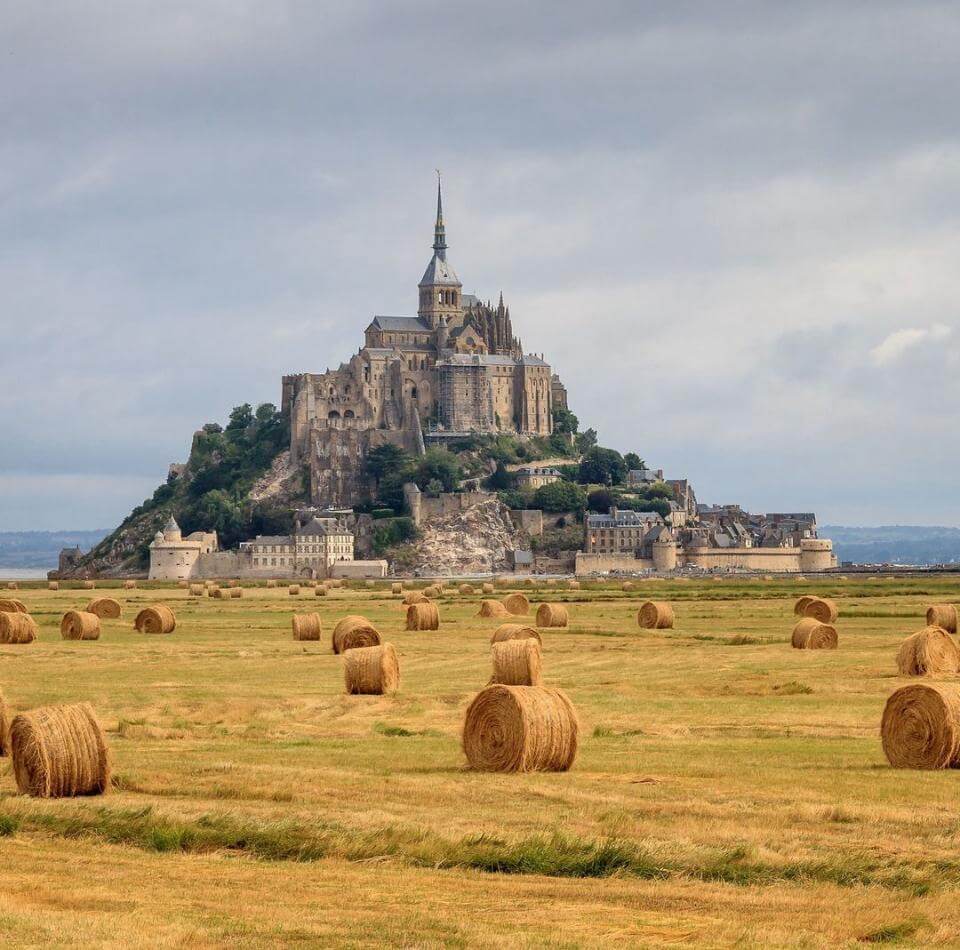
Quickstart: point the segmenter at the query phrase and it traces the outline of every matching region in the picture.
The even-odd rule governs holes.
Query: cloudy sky
[[[527,350],[545,353],[568,386],[572,409],[610,445],[693,481],[701,501],[739,502],[753,510],[815,510],[822,522],[960,524],[954,420],[960,400],[960,133],[955,95],[960,85],[960,4],[919,0],[700,2],[323,2],[275,0],[94,0],[37,4],[0,0],[0,530],[110,527],[164,479],[169,461],[184,460],[193,430],[242,402],[279,401],[281,374],[333,367],[356,350],[371,315],[415,313],[416,285],[431,251],[435,167],[443,168],[449,255],[467,290],[494,299],[502,288]]]

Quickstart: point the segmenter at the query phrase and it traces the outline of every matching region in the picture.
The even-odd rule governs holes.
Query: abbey
[[[440,184],[438,180],[436,221],[432,256],[419,283],[417,316],[375,316],[365,331],[364,345],[346,364],[322,374],[299,374],[282,377],[282,408],[291,422],[291,463],[308,463],[313,504],[346,507],[364,499],[363,459],[370,449],[390,442],[413,453],[422,453],[426,439],[439,441],[465,433],[508,431],[528,435],[550,435],[554,405],[566,404],[565,388],[542,356],[524,354],[501,295],[496,307],[462,291],[462,284],[448,259]]]

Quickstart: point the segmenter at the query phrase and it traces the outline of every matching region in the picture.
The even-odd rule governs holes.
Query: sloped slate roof
[[[376,315],[370,326],[386,331],[430,332],[431,328],[421,317],[405,317]]]
[[[433,255],[418,286],[436,285],[461,286],[461,282],[449,262],[440,258],[437,254]]]

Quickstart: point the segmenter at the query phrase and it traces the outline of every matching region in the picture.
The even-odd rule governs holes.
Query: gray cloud
[[[753,508],[816,509],[826,521],[960,523],[951,429],[960,354],[955,265],[960,249],[960,142],[950,90],[957,88],[960,10],[944,2],[656,3],[404,3],[102,2],[0,3],[0,436],[0,528],[96,526],[120,518],[186,452],[193,429],[243,401],[278,401],[281,373],[336,365],[354,351],[373,312],[410,313],[430,241],[432,168],[445,168],[451,256],[467,288],[493,298],[503,288],[527,348],[546,353],[566,380],[576,412],[609,443],[693,480],[703,500],[737,500]]]

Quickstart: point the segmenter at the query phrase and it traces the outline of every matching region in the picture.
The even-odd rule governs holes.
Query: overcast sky
[[[702,2],[385,3],[254,0],[0,1],[0,530],[111,527],[165,478],[168,462],[185,459],[193,430],[242,402],[279,402],[281,374],[336,366],[356,350],[372,314],[415,314],[418,281],[430,255],[436,166],[443,170],[449,257],[468,291],[493,299],[502,289],[527,350],[544,353],[568,387],[571,408],[610,445],[693,482],[701,502],[738,502],[753,510],[816,510],[821,522],[960,524],[956,416],[960,398],[960,122],[960,3],[917,0]]]

